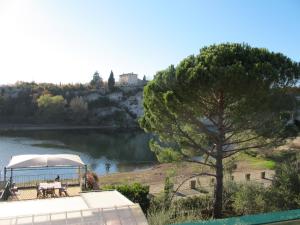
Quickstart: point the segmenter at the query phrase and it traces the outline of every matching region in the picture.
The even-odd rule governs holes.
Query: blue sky
[[[135,72],[141,77],[145,74],[150,79],[156,72],[178,62],[189,55],[198,53],[200,48],[214,43],[231,42],[244,42],[257,47],[265,47],[272,51],[284,53],[295,61],[300,61],[300,1],[296,0],[222,0],[126,0],[110,0],[104,1],[80,0],[0,0],[0,84],[13,83],[17,81],[29,81],[63,83],[89,82],[94,71],[98,70],[105,80],[112,69],[117,79],[120,73]]]

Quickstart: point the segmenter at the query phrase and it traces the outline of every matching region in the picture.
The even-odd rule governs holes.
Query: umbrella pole
[[[87,165],[85,165],[85,174],[84,183],[85,181],[84,185],[85,191],[87,188]]]
[[[7,169],[8,168],[4,167],[4,180],[6,183],[6,175]]]
[[[81,186],[82,188],[81,179],[82,181],[81,176],[81,169],[79,165],[78,170],[78,176],[80,188]]]
[[[13,174],[13,169],[11,168],[10,181],[10,186],[12,186],[12,184],[13,178],[12,180]]]

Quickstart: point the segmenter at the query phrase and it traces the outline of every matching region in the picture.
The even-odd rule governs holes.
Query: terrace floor
[[[15,196],[10,196],[8,200],[8,201],[12,201],[25,200],[37,199],[37,192],[36,188],[25,188],[27,189],[22,189],[18,190],[18,194]],[[70,186],[69,188],[68,186],[67,192],[69,196],[78,196],[81,191],[81,190],[80,186]],[[60,197],[57,189],[55,192],[55,193],[57,198],[59,198]],[[44,198],[46,198],[45,196]],[[48,198],[50,198],[49,196]]]

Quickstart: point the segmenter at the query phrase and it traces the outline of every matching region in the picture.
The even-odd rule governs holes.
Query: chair
[[[54,188],[47,188],[45,191],[46,196],[49,197],[50,194],[50,197],[56,197],[55,190]]]
[[[12,199],[16,198],[14,199],[19,200],[19,197],[17,197],[21,194],[20,193],[17,186],[15,186],[15,183],[13,183],[11,188],[10,189],[10,193],[12,197]]]
[[[38,198],[43,198],[45,195],[44,190],[43,192],[43,188],[42,190],[39,185],[36,185],[37,197]]]
[[[59,190],[59,196],[62,196],[63,193],[65,196],[69,196],[68,192],[67,191],[68,187],[68,183],[64,185],[62,185],[62,186]]]

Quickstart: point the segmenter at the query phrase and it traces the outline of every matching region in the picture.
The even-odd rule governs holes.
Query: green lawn
[[[256,169],[274,169],[276,164],[276,162],[272,160],[266,159],[258,155],[256,156],[252,156],[246,153],[241,153],[237,156],[237,160],[240,161],[245,161],[249,163],[250,165],[251,166]]]

